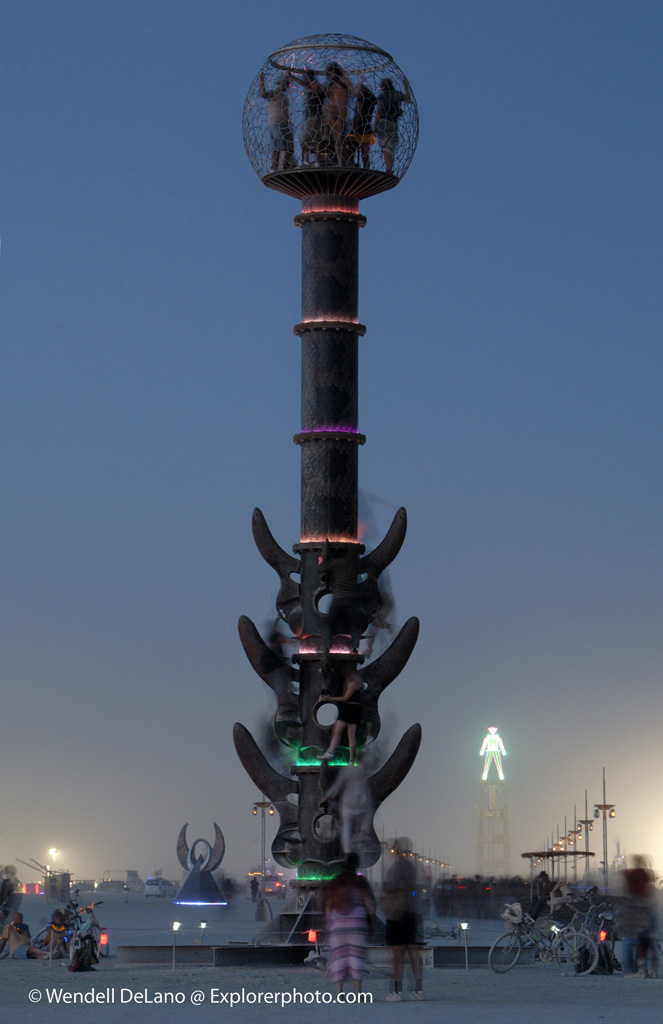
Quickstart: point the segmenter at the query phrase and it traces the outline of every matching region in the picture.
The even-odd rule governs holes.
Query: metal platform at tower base
[[[257,936],[256,943],[262,945],[298,945],[306,941],[310,931],[324,933],[324,914],[315,908],[316,896],[314,892],[310,892],[287,904],[266,926]],[[384,923],[378,918],[372,941],[376,946],[386,943],[386,932]]]
[[[236,943],[226,946],[183,945],[176,948],[176,966],[238,967],[279,967],[291,965],[301,966],[314,948],[313,944],[265,945]],[[173,965],[173,945],[128,946],[120,945],[117,950],[117,959],[119,964]],[[368,947],[367,958],[369,964],[388,974],[393,962],[393,947],[378,945]],[[431,968],[437,965],[438,952],[431,947],[420,946],[423,968]],[[453,952],[454,957],[461,951],[464,959],[464,951],[457,948]]]

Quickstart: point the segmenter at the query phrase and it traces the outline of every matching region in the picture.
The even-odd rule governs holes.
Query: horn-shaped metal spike
[[[220,865],[225,853],[225,842],[223,834],[217,823],[214,821],[215,836],[215,840],[211,850],[209,861],[206,867],[207,871],[212,872]]]
[[[379,657],[365,667],[359,670],[359,674],[367,686],[367,697],[377,699],[380,694],[400,673],[407,662],[415,646],[419,632],[419,621],[417,617],[411,617],[406,622],[389,648]]]
[[[407,529],[407,514],[405,508],[400,508],[395,515],[391,525],[383,541],[374,549],[363,557],[359,563],[359,571],[377,577],[396,558],[403,544]]]
[[[297,782],[282,775],[271,766],[261,752],[249,731],[240,723],[235,723],[233,730],[233,739],[237,753],[247,773],[260,791],[266,795],[272,802],[287,799],[288,795],[297,793],[298,789]]]
[[[403,736],[389,759],[369,780],[369,788],[372,799],[376,807],[388,797],[401,783],[408,773],[416,757],[421,741],[422,730],[418,723],[410,727]]]
[[[267,563],[272,566],[281,578],[287,577],[291,573],[300,571],[300,561],[281,548],[275,540],[269,529],[264,516],[260,509],[256,508],[253,513],[252,524],[253,535],[258,550]]]
[[[189,848],[186,839],[186,831],[189,823],[185,823],[180,832],[177,842],[177,855],[179,863],[185,870],[189,870],[188,863]]]
[[[246,616],[240,616],[238,623],[238,629],[241,642],[247,656],[253,668],[263,681],[280,697],[286,696],[288,682],[298,680],[299,672],[273,652],[261,637],[254,623]]]

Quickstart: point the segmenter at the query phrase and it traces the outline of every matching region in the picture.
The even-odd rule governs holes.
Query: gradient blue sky
[[[663,831],[656,786],[662,715],[661,384],[661,132],[663,10],[659,2],[338,2],[325,8],[294,0],[276,3],[5,0],[0,15],[3,115],[1,182],[2,464],[2,860],[43,858],[54,844],[75,875],[98,878],[104,868],[178,871],[174,844],[181,826],[211,839],[215,819],[226,835],[226,869],[239,872],[259,858],[259,827],[250,811],[257,793],[236,759],[230,736],[234,720],[256,730],[272,710],[271,695],[246,662],[235,627],[242,612],[262,626],[274,613],[276,578],[254,548],[249,520],[258,504],[284,548],[297,542],[299,518],[299,355],[300,236],[293,224],[299,203],[263,188],[244,155],[240,123],[244,93],[269,52],[297,37],[329,30],[356,34],[390,51],[411,81],[420,109],[420,145],[399,189],[362,204],[360,319],[367,325],[360,370],[361,485],[372,495],[381,532],[401,503],[408,508],[409,534],[391,573],[399,624],[414,613],[421,618],[421,639],[406,670],[380,702],[391,743],[414,721],[423,722],[423,747],[410,777],[378,812],[377,829],[408,834],[461,870],[474,870],[481,741],[488,725],[497,724],[506,744],[514,867],[584,801],[599,801],[602,764],[618,815],[609,832],[629,852],[649,852],[663,871]]]

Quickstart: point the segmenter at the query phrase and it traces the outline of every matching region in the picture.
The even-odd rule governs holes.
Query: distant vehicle
[[[95,883],[95,891],[100,892],[121,892],[128,891],[128,888],[123,880],[104,878],[102,881]]]
[[[139,892],[143,890],[144,884],[137,871],[130,869],[128,869],[126,873],[126,883],[127,887],[130,891]]]
[[[264,889],[265,896],[276,896],[280,898],[285,898],[286,892],[286,884],[283,879],[278,876],[265,874]]]
[[[144,896],[167,897],[175,897],[177,894],[177,890],[174,884],[170,881],[161,877],[148,879],[144,887]]]
[[[98,891],[114,892],[131,891],[139,892],[143,890],[144,884],[137,871],[130,869],[105,869],[101,882],[96,882],[94,888]]]

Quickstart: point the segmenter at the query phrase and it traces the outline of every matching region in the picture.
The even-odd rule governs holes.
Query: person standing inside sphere
[[[386,78],[381,81],[378,97],[375,118],[375,133],[383,154],[387,173],[393,173],[394,156],[399,143],[398,120],[402,113],[402,103],[410,104],[412,99],[407,82],[405,82],[405,92],[396,89],[391,78]]]
[[[290,124],[288,90],[290,86],[290,72],[285,72],[278,77],[273,90],[266,89],[264,74],[261,70],[259,78],[261,98],[268,101],[267,115],[269,132],[272,140],[272,171],[285,170],[291,167],[293,163],[294,141],[292,130]]]
[[[334,150],[337,165],[341,166],[343,162],[343,154],[348,114],[349,95],[356,95],[356,91],[350,80],[337,63],[332,62],[327,66],[326,71],[328,83],[327,92],[326,118],[328,123],[330,140]]]

